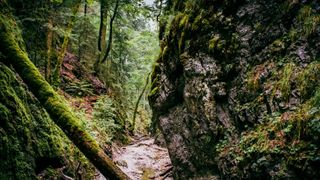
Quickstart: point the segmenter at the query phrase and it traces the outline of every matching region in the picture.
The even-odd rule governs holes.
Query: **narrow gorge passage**
[[[153,179],[162,180],[160,179],[170,180],[172,166],[167,149],[159,146],[155,144],[155,140],[151,137],[144,136],[144,137],[137,138],[130,144],[126,146],[122,147],[113,147],[113,159],[120,168],[131,178],[135,180],[142,179],[142,180]]]
[[[260,179],[320,179],[320,0],[79,0],[0,0],[0,180],[45,180],[49,179],[78,180],[154,180],[175,179],[179,180]]]

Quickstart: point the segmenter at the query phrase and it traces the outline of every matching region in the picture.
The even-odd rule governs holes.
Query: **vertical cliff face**
[[[175,1],[175,16],[168,26],[168,30],[161,41],[162,50],[152,75],[152,90],[148,98],[153,109],[154,119],[165,138],[173,165],[175,178],[218,176],[222,178],[283,178],[320,177],[316,169],[320,165],[319,156],[319,114],[320,42],[320,4],[317,0],[310,1],[288,0],[284,1],[276,0],[267,1],[257,0],[219,0],[211,1],[201,0],[191,1],[183,2]]]

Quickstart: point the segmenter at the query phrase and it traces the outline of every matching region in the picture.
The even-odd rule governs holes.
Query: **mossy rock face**
[[[226,1],[191,1],[186,1],[176,9],[176,14],[162,40],[163,50],[159,57],[157,69],[152,76],[153,82],[149,98],[154,114],[154,124],[158,124],[167,144],[174,167],[174,176],[179,179],[183,179],[195,177],[210,177],[210,174],[222,178],[240,179],[253,178],[298,178],[305,177],[318,179],[319,174],[316,168],[319,163],[317,159],[319,144],[316,140],[319,136],[315,130],[318,125],[318,105],[311,102],[319,102],[319,71],[320,49],[319,1],[281,1],[277,0],[265,1],[254,0]]]
[[[91,177],[92,168],[76,150],[71,151],[72,145],[61,131],[56,126],[45,111],[30,93],[13,71],[4,64],[0,63],[0,135],[0,179],[36,179],[38,175],[44,178],[49,176],[54,177],[61,177],[59,169],[65,166],[64,173],[75,178],[77,165],[81,161],[82,167],[86,166],[88,168],[83,175],[83,177]]]

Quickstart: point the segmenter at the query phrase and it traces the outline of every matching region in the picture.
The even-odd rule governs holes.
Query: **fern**
[[[93,89],[91,84],[87,82],[83,81],[79,81],[81,82],[74,82],[65,87],[65,91],[68,93],[73,95],[83,97],[81,96],[86,96],[93,95]]]

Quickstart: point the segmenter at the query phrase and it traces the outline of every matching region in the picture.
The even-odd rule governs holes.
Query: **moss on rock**
[[[26,87],[16,77],[15,73],[4,64],[0,63],[0,101],[1,99],[0,108],[0,145],[0,179],[36,179],[36,176],[45,176],[48,168],[52,168],[51,172],[57,177],[62,176],[58,169],[66,166],[65,170],[71,178],[76,176],[76,167],[79,162],[87,168],[83,174],[83,178],[92,178],[94,170],[90,164],[80,156],[78,151],[72,153],[68,150],[72,145],[61,131],[55,125],[44,110],[28,91]],[[67,161],[67,159],[75,159],[72,161]]]
[[[318,140],[319,114],[320,95],[319,86],[319,21],[319,1],[314,0],[302,2],[293,0],[281,1],[243,1],[185,1],[184,5],[176,11],[169,30],[163,39],[165,48],[160,55],[159,66],[152,76],[152,81],[157,82],[152,84],[149,100],[154,113],[154,121],[159,123],[170,153],[174,167],[174,174],[176,178],[184,179],[201,176],[206,177],[210,174],[217,175],[224,179],[251,179],[272,178],[276,179],[295,178],[303,178],[316,179],[320,176],[316,168],[319,164]]]

